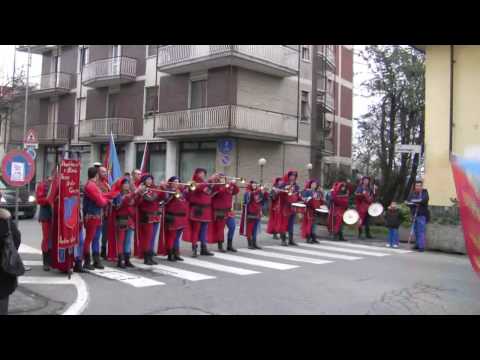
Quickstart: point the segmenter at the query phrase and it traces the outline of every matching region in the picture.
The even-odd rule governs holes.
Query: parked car
[[[22,217],[30,219],[34,217],[36,213],[37,209],[37,205],[35,196],[35,192],[30,192],[27,187],[21,187],[19,190],[19,200],[18,205],[19,217]],[[4,181],[0,179],[0,208],[4,208],[10,211],[13,217],[15,215],[16,188],[11,187],[4,182]]]

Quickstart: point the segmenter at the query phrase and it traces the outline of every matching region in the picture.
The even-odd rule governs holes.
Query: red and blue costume
[[[206,169],[197,168],[194,172],[192,179],[197,184],[195,190],[188,192],[188,199],[190,206],[189,210],[190,236],[191,237],[184,240],[192,243],[193,256],[197,257],[197,243],[200,239],[201,245],[201,255],[214,255],[207,250],[207,243],[213,241],[209,235],[208,227],[212,220],[212,206],[213,184],[207,184],[200,175],[202,172],[206,175]]]
[[[232,210],[233,206],[233,197],[239,193],[239,188],[235,183],[231,182],[227,185],[216,185],[212,188],[215,195],[212,200],[213,214],[214,218],[212,224],[212,241],[218,243],[219,250],[223,252],[224,232],[225,227],[227,224],[229,229],[228,236],[227,249],[236,252],[232,245],[235,226],[235,215]],[[233,226],[233,232],[232,229],[232,224]]]
[[[248,245],[249,249],[261,249],[257,244],[257,236],[261,223],[263,206],[268,199],[269,193],[263,191],[258,187],[254,188],[254,184],[258,184],[251,180],[245,191],[244,197],[240,227],[240,235],[247,237]]]
[[[343,220],[343,216],[349,205],[349,199],[350,193],[347,186],[344,182],[336,182],[333,186],[331,193],[331,201],[328,222],[329,231],[339,238],[339,240],[343,240],[343,234],[342,230]]]
[[[171,177],[168,181],[170,185],[166,186],[165,190],[173,192],[176,192],[176,194],[167,193],[164,208],[164,220],[162,225],[163,231],[162,230],[158,248],[159,254],[168,255],[168,260],[171,261],[184,261],[180,256],[180,243],[182,236],[184,236],[186,231],[188,237],[189,227],[188,215],[189,211],[189,204],[187,200],[188,193],[188,189],[181,185],[171,184],[177,180],[180,181],[178,177]]]
[[[371,181],[369,177],[363,177],[359,185],[355,191],[355,206],[360,218],[359,225],[359,236],[363,235],[362,234],[362,228],[365,227],[366,231],[367,238],[372,237],[370,236],[369,221],[368,207],[374,202],[374,194],[370,186],[370,181]],[[366,179],[370,180],[368,185],[364,185],[364,180]]]
[[[274,235],[280,233],[281,215],[280,198],[280,194],[276,190],[272,189],[270,192],[271,203],[267,228],[266,232]],[[276,177],[273,182],[273,187],[278,188],[282,180],[282,177]]]
[[[318,188],[319,180],[313,179],[309,180],[305,183],[305,187],[301,195],[301,197],[304,202],[306,206],[305,214],[302,221],[301,230],[301,234],[303,238],[305,238],[307,243],[319,243],[316,239],[315,228],[315,212],[320,206],[324,204],[323,198],[323,194]],[[316,188],[312,190],[312,182],[317,184]]]
[[[280,203],[280,221],[279,228],[283,246],[287,245],[286,240],[286,233],[288,233],[288,241],[289,245],[297,245],[293,240],[294,227],[296,216],[295,210],[292,206],[292,203],[298,202],[300,189],[296,182],[297,177],[298,179],[298,172],[294,170],[290,170],[283,176],[283,180],[280,184],[278,189],[286,190],[279,193]],[[290,179],[292,175],[296,179],[292,181]]]
[[[40,207],[39,213],[38,220],[41,224],[42,230],[42,239],[41,248],[43,255],[43,261],[45,270],[47,270],[50,262],[49,255],[49,251],[52,245],[51,242],[51,236],[53,216],[52,207],[48,201],[48,193],[50,188],[51,182],[46,180],[40,182],[37,186],[36,191],[36,200]]]

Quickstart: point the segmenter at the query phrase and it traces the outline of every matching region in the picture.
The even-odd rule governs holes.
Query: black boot
[[[358,237],[359,239],[363,239],[363,229],[360,227],[358,230]]]
[[[144,264],[147,265],[153,265],[150,262],[150,260],[148,252],[144,252]]]
[[[311,235],[307,235],[306,242],[306,243],[311,244],[313,243]]]
[[[343,235],[343,231],[341,230],[339,233],[339,241],[345,241],[345,239]]]
[[[223,242],[218,242],[218,248],[219,252],[224,253],[227,251],[223,248]]]
[[[294,242],[293,237],[293,233],[289,233],[288,236],[289,240],[288,238],[289,241],[288,244],[292,246],[299,246]]]
[[[125,269],[126,267],[124,263],[124,258],[123,254],[118,254],[117,267]]]
[[[103,247],[101,248],[101,252],[100,256],[104,259],[107,260],[107,258],[106,247],[101,246]]]
[[[278,240],[279,238],[277,233],[274,233],[273,235],[273,239]]]
[[[42,252],[43,260],[43,270],[46,271],[50,271],[50,269],[49,262],[50,264],[49,258],[49,254],[48,252],[44,252],[43,254]]]
[[[281,241],[281,245],[283,246],[288,246],[287,243],[286,239],[286,235],[285,233],[281,233],[280,235],[282,243]]]
[[[100,258],[99,254],[93,254],[93,266],[97,269],[104,269],[104,267],[100,259]]]
[[[212,256],[215,255],[211,252],[209,252],[206,244],[201,244],[201,248],[200,255],[205,256]]]
[[[176,261],[174,256],[173,251],[171,248],[169,251],[168,249],[168,255],[167,260],[172,262]]]
[[[371,237],[370,228],[368,227],[366,227],[366,238],[369,239],[373,239],[372,235]]]
[[[153,258],[155,253],[152,251],[150,251],[149,256],[151,264],[151,265],[155,265],[159,264],[153,259],[155,258]]]
[[[262,249],[261,247],[257,245],[257,241],[258,240],[254,239],[252,241],[253,248],[256,249]]]
[[[134,268],[135,267],[130,261],[130,254],[126,254],[124,255],[125,257],[125,266],[130,268]]]
[[[192,245],[192,257],[196,258],[197,256],[198,258],[198,245]]]
[[[319,242],[316,238],[316,234],[312,232],[311,237],[311,242],[317,244],[319,244]]]
[[[227,250],[233,252],[237,252],[237,251],[233,246],[233,239],[228,239],[227,242]]]
[[[253,243],[252,239],[251,239],[247,237],[248,249],[253,249],[251,250],[256,249],[253,247]]]
[[[84,268],[88,270],[95,270],[95,268],[91,263],[91,258],[90,254],[85,254],[84,259]]]
[[[175,260],[180,261],[184,261],[184,259],[180,257],[180,254],[179,249],[175,249],[173,252]]]
[[[86,272],[82,265],[82,261],[80,259],[76,259],[75,261],[75,265],[74,266],[73,271],[77,273],[84,273]]]

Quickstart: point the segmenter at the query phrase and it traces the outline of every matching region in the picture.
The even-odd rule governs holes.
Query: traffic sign
[[[33,160],[35,160],[37,155],[37,154],[34,148],[32,147],[28,147],[26,150],[31,156]]]
[[[225,166],[230,166],[231,164],[231,157],[229,155],[225,154],[221,156],[221,161],[224,167]]]
[[[28,129],[25,135],[24,142],[24,147],[32,146],[36,148],[38,148],[38,137],[36,131],[33,129]]]
[[[31,182],[34,176],[35,172],[35,163],[31,155],[26,151],[16,150],[12,150],[6,154],[2,160],[2,177],[5,182],[9,185],[13,187],[21,187]]]
[[[218,148],[220,153],[225,154],[227,155],[231,153],[234,147],[234,144],[232,139],[225,138],[223,139],[219,139],[218,142]]]
[[[421,145],[401,144],[397,144],[395,147],[395,152],[398,153],[420,153],[421,151]]]

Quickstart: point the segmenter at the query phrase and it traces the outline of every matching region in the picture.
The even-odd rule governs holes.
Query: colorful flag
[[[463,230],[466,247],[472,266],[475,272],[480,276],[480,159],[472,158],[468,158],[452,156],[452,170],[456,189],[461,221]]]
[[[69,160],[63,159],[60,166],[59,191],[59,228],[58,249],[64,249],[72,247],[78,244],[79,226],[80,196],[80,160]]]
[[[147,171],[147,162],[150,160],[148,159],[149,155],[148,142],[145,143],[144,151],[141,164],[140,170],[142,174],[146,173]]]
[[[109,177],[109,184],[111,185],[117,181],[122,175],[122,174],[114,141],[113,134],[110,135],[110,140],[108,148],[108,168],[107,166]]]

